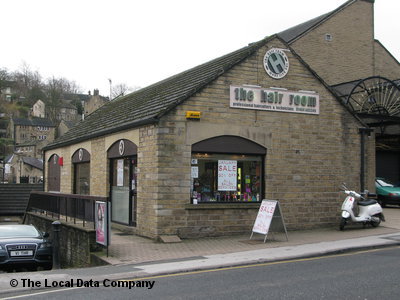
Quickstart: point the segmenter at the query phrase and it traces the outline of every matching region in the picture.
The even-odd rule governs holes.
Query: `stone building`
[[[45,103],[41,100],[39,99],[33,104],[32,109],[31,115],[34,117],[43,118],[45,118],[46,117],[46,113],[45,109],[46,107]]]
[[[371,97],[357,106],[352,97],[360,90],[358,83],[374,76],[400,79],[400,65],[378,41],[374,40],[373,25],[373,0],[349,0],[334,11],[193,68],[104,105],[45,149],[45,190],[66,193],[81,191],[86,194],[110,197],[112,222],[131,227],[136,234],[155,238],[162,235],[176,235],[180,238],[245,233],[250,233],[261,199],[279,200],[287,229],[304,229],[338,223],[341,199],[339,188],[343,181],[353,188],[374,190],[376,135],[385,135],[380,131],[375,131],[369,120],[377,117],[386,122],[382,115],[372,110],[367,114],[359,108],[371,104]],[[392,81],[377,84],[386,88]],[[394,111],[390,117],[398,117]]]
[[[85,117],[89,115],[102,106],[108,102],[109,102],[109,99],[106,97],[101,96],[98,89],[95,89],[93,95],[88,97],[89,98],[85,101],[83,106],[84,112]]]
[[[28,183],[33,184],[42,182],[43,178],[43,160],[37,158],[25,156],[24,154],[20,153],[16,153],[11,156],[11,158],[8,162],[10,166],[9,172],[7,175],[9,183]]]
[[[49,141],[53,141],[55,138],[55,126],[49,119],[43,118],[17,118],[13,117],[10,120],[7,131],[8,136],[14,140],[14,144],[16,145],[37,140],[38,141],[46,140]]]

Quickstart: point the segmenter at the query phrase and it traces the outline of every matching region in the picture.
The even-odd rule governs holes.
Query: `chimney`
[[[98,96],[99,94],[99,90],[98,89],[94,89],[94,96]]]

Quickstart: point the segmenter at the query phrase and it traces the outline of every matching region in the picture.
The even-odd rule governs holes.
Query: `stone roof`
[[[36,168],[40,170],[43,170],[43,161],[39,159],[31,157],[23,157],[22,159],[24,163]]]
[[[38,126],[55,127],[51,120],[44,118],[40,118],[36,117],[36,118],[29,119],[25,118],[14,118],[12,119],[15,125],[26,126]]]
[[[133,128],[133,127],[157,122],[160,117],[197,92],[237,64],[247,58],[268,41],[271,38],[267,38],[220,57],[149,86],[107,103],[95,111],[62,136],[44,148],[51,149],[126,129]]]

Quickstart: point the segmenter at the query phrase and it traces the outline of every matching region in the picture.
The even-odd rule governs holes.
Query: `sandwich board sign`
[[[280,207],[279,202],[275,200],[268,200],[264,199],[261,204],[255,221],[253,227],[252,232],[250,238],[251,239],[254,233],[262,234],[265,235],[264,242],[265,243],[269,231],[272,230],[280,231],[284,231],[286,235],[286,239],[288,240],[287,231],[284,222]]]

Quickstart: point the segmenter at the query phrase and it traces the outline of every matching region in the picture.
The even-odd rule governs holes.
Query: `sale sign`
[[[267,234],[274,214],[277,203],[277,201],[271,200],[263,200],[259,209],[259,211],[252,230],[254,232],[262,234]]]
[[[237,189],[237,161],[235,160],[218,160],[218,191],[236,191]]]

